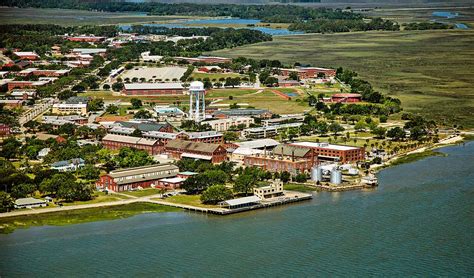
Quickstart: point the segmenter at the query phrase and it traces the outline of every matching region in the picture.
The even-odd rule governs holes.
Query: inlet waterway
[[[379,173],[380,186],[375,190],[334,193],[316,193],[311,201],[223,217],[188,212],[144,214],[125,219],[56,227],[50,226],[16,230],[13,234],[0,235],[0,277],[28,276],[41,277],[98,276],[129,277],[134,276],[236,277],[287,276],[469,276],[474,275],[474,141],[463,146],[452,146],[441,149],[447,156],[430,157],[423,160],[386,169]]]

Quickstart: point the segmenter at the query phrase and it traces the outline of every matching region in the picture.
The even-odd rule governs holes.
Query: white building
[[[45,148],[41,149],[38,153],[37,158],[40,160],[44,159],[44,157],[52,150],[49,148]]]
[[[42,207],[46,207],[47,205],[47,203],[43,200],[33,198],[29,197],[30,198],[21,198],[16,200],[14,206],[16,208],[29,208]]]
[[[78,114],[83,115],[87,114],[87,104],[85,103],[76,103],[72,104],[64,103],[55,103],[57,104],[53,104],[52,111],[53,114]]]
[[[51,165],[51,169],[57,170],[61,172],[75,171],[85,166],[85,161],[81,158],[74,158],[76,159],[72,159],[63,161],[56,162],[52,164]]]
[[[163,56],[155,55],[150,55],[150,51],[145,52],[141,53],[141,57],[143,61],[147,61],[158,62],[163,58]]]
[[[235,127],[236,127],[240,125],[244,125],[246,129],[247,128],[252,124],[254,123],[254,119],[250,117],[235,117],[237,118],[232,118],[213,120],[203,122],[203,124],[209,124],[213,130],[220,131],[226,131],[230,129],[228,128]]]
[[[273,181],[271,185],[260,187],[254,188],[254,195],[258,197],[263,200],[269,198],[277,197],[283,195],[283,182],[278,179],[274,181]]]

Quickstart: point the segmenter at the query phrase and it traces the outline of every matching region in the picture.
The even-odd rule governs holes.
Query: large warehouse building
[[[335,145],[326,143],[304,142],[297,142],[289,145],[297,147],[313,149],[319,160],[325,160],[338,161],[342,163],[348,163],[361,161],[365,159],[365,152],[364,148],[355,147],[351,146],[339,145]]]

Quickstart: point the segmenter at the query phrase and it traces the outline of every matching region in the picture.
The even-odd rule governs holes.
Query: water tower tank
[[[322,181],[323,169],[320,167],[313,167],[311,171],[311,180],[315,182],[320,181]]]
[[[334,184],[338,185],[342,183],[342,172],[339,170],[334,169],[332,172],[331,170],[330,181],[333,185]]]
[[[194,81],[190,83],[189,90],[192,91],[202,91],[204,90],[204,86],[203,82],[198,81]]]

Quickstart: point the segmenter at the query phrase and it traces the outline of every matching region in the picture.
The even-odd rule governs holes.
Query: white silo
[[[322,181],[323,171],[324,170],[320,167],[313,167],[311,170],[311,180],[315,182]]]
[[[189,110],[189,119],[194,121],[199,122],[205,119],[205,93],[204,84],[199,81],[194,81],[190,83],[189,90],[190,97]]]
[[[342,183],[342,172],[340,170],[334,169],[331,171],[330,178],[330,183],[338,185]]]

